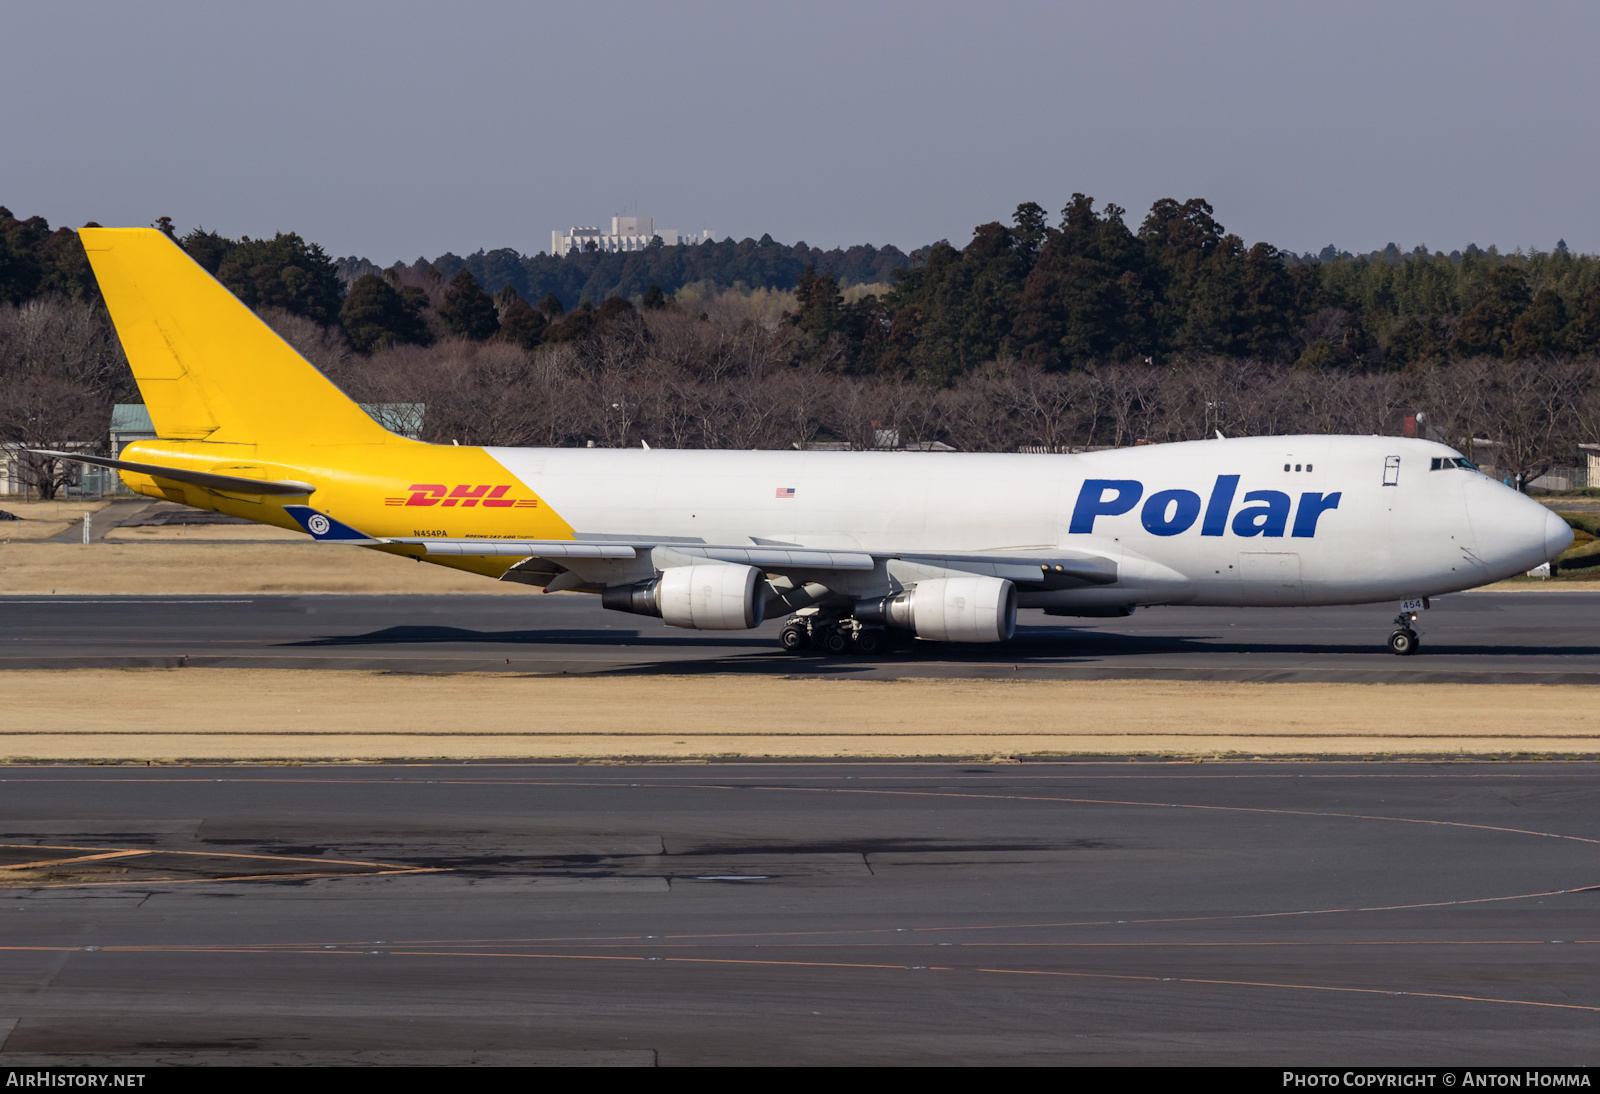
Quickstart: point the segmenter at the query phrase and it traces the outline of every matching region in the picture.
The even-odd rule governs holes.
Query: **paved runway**
[[[954,764],[375,766],[282,768],[7,768],[0,790],[0,1064],[215,1062],[530,1063],[994,1063],[1592,1065],[1600,1054],[1600,857],[1597,764],[1152,764]]]
[[[1466,593],[1435,600],[1419,621],[1423,650],[1409,659],[1390,655],[1384,647],[1396,606],[1263,609],[1154,608],[1124,619],[1058,619],[1024,611],[1013,643],[966,647],[920,642],[879,659],[783,654],[776,645],[777,620],[753,632],[694,632],[669,629],[657,620],[604,611],[591,596],[489,596],[0,597],[0,668],[136,667],[176,665],[210,666],[595,673],[688,673],[827,674],[867,678],[1000,675],[1066,679],[1116,678],[1313,681],[1600,683],[1600,593],[1576,591]]]

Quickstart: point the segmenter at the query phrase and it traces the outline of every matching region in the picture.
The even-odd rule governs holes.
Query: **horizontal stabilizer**
[[[109,458],[57,451],[28,449],[33,453],[93,465],[129,471],[214,490],[260,495],[291,496],[313,494],[317,488],[311,484],[293,480],[262,480]]]

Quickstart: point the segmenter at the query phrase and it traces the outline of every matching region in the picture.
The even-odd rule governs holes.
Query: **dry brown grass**
[[[0,543],[11,541],[35,541],[47,539],[71,527],[73,522],[61,521],[60,522],[25,520],[0,524]]]
[[[904,757],[1084,754],[1192,757],[1439,755],[1588,755],[1600,751],[1600,736],[1588,731],[1594,691],[1580,686],[1253,684],[1208,682],[912,680],[884,682],[733,677],[584,678],[484,675],[416,676],[361,672],[216,669],[11,671],[1,675],[0,750],[6,759],[113,760],[209,759],[316,760],[774,756]]]
[[[215,525],[142,526],[116,528],[107,532],[104,538],[108,541],[140,543],[157,542],[248,542],[275,541],[305,543],[312,542],[306,533],[263,524],[241,525]]]
[[[35,541],[48,538],[81,521],[84,512],[95,513],[106,507],[110,502],[96,500],[43,502],[6,498],[0,498],[0,509],[22,519],[0,522],[0,541]]]
[[[0,508],[24,520],[67,521],[81,520],[83,512],[99,512],[111,503],[105,500],[29,501],[0,496]]]
[[[1519,576],[1484,586],[1474,591],[1511,592],[1547,591],[1552,592],[1591,591],[1600,590],[1600,576],[1592,578],[1568,578],[1564,576],[1553,580],[1544,580]]]
[[[469,574],[360,548],[316,543],[301,536],[298,542],[272,543],[180,542],[105,542],[89,544],[0,543],[0,595],[57,593],[83,595],[338,593],[342,594],[467,593],[539,594],[537,589]]]

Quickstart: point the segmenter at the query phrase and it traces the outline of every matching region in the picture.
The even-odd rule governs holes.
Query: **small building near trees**
[[[562,256],[575,252],[598,252],[613,253],[645,250],[658,236],[665,246],[708,242],[714,239],[714,231],[707,229],[695,234],[655,227],[653,218],[638,216],[613,216],[609,233],[597,226],[552,230],[551,255]]]

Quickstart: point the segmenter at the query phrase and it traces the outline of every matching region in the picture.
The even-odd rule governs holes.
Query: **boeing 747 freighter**
[[[780,636],[785,647],[875,654],[897,635],[952,642],[1000,642],[1012,637],[1018,608],[1062,616],[1117,616],[1144,605],[1259,605],[1400,604],[1388,647],[1400,655],[1417,651],[1413,607],[1432,596],[1470,588],[1533,569],[1566,549],[1573,535],[1559,516],[1481,473],[1446,444],[1395,437],[1309,436],[1203,440],[1073,455],[485,448],[421,443],[386,431],[158,230],[86,228],[79,232],[159,438],[132,444],[116,458],[53,454],[113,468],[139,493],[304,532],[328,544],[358,546],[514,582],[595,593],[606,608],[657,617],[675,628],[747,629],[780,612],[791,614]]]

